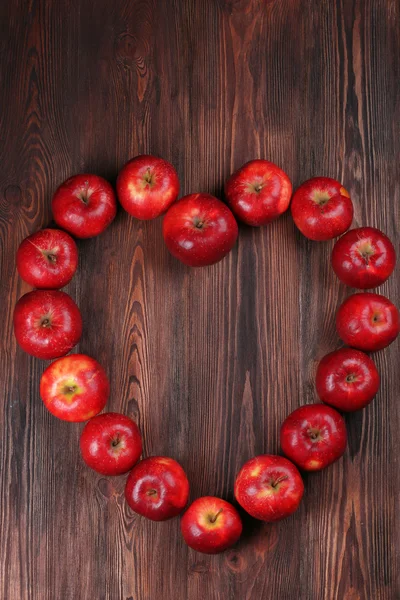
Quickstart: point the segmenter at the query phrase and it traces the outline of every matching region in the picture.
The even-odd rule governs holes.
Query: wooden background
[[[22,238],[51,222],[50,199],[57,185],[76,172],[95,172],[113,181],[126,159],[147,151],[171,160],[179,172],[182,194],[201,190],[220,195],[225,178],[249,158],[264,157],[276,162],[289,174],[295,186],[313,175],[338,177],[350,191],[355,205],[355,223],[381,227],[395,242],[399,220],[399,68],[400,4],[393,0],[2,0],[0,8],[0,120],[1,338],[0,469],[0,600],[392,600],[400,598],[399,520],[399,341],[375,356],[382,378],[381,391],[369,409],[347,418],[350,445],[344,459],[324,472],[307,476],[305,498],[298,513],[279,524],[265,525],[245,518],[246,532],[237,548],[214,558],[188,551],[181,538],[178,518],[159,525],[134,516],[123,501],[124,478],[102,478],[83,466],[77,445],[82,426],[63,423],[46,412],[39,397],[39,380],[46,364],[18,350],[12,331],[12,306],[29,288],[18,278],[13,258]],[[144,453],[172,455],[182,463],[191,481],[191,499],[207,493],[232,499],[234,476],[244,461],[258,453],[279,451],[278,432],[283,418],[300,404],[315,401],[314,376],[318,359],[340,345],[334,326],[335,310],[350,291],[337,283],[328,261],[333,243],[310,243],[296,231],[289,214],[264,229],[240,228],[239,242],[228,258],[214,267],[190,271],[167,254],[161,235],[161,220],[139,223],[120,210],[114,224],[100,237],[80,243],[80,271],[66,290],[78,302],[84,318],[84,333],[77,350],[94,356],[106,367],[113,388],[107,408],[134,416],[144,434]],[[399,270],[380,290],[394,301],[400,297]]]

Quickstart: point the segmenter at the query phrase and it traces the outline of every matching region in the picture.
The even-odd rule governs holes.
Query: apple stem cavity
[[[348,374],[346,377],[346,382],[349,383],[354,383],[357,379],[355,375],[353,374]]]
[[[193,224],[196,229],[201,230],[206,226],[204,219],[198,216],[195,216],[193,219]]]
[[[330,200],[330,196],[328,192],[322,191],[316,191],[313,196],[313,201],[318,205],[321,207],[325,206],[329,201]]]
[[[81,192],[77,194],[78,198],[86,205],[88,204],[91,193],[90,191],[89,193],[89,181],[85,181],[85,189],[81,191]]]
[[[156,490],[152,488],[147,491],[147,495],[149,496],[153,496],[157,495],[157,490]]]
[[[155,180],[154,174],[149,170],[151,169],[147,169],[146,173],[143,178],[147,185],[148,185],[151,187],[153,187]]]
[[[77,388],[76,386],[70,386],[66,385],[64,389],[64,393],[68,395],[70,394],[74,394],[76,392]]]
[[[313,441],[317,441],[320,437],[320,432],[316,429],[311,428],[308,430],[308,434],[311,440]]]
[[[223,512],[223,508],[222,508],[214,515],[209,517],[210,524],[211,523],[215,523],[219,515]]]
[[[370,242],[366,242],[361,245],[360,246],[358,250],[360,255],[368,266],[369,262],[370,258],[374,255],[374,251],[372,246]]]
[[[284,475],[281,476],[276,479],[271,481],[271,485],[275,490],[279,485],[280,483],[287,479],[288,478]]]

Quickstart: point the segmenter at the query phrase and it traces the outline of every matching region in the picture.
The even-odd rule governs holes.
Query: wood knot
[[[244,571],[246,567],[246,562],[242,555],[236,550],[232,550],[226,553],[226,562],[229,569],[233,572],[238,573]]]

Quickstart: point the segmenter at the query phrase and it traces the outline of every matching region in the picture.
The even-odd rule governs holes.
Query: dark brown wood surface
[[[1,235],[0,600],[392,600],[400,598],[399,342],[374,356],[383,378],[381,389],[371,407],[347,418],[350,445],[343,459],[322,473],[307,476],[304,501],[295,516],[272,526],[245,519],[245,535],[236,548],[214,558],[188,551],[181,538],[178,518],[158,525],[133,515],[123,500],[124,478],[103,478],[83,466],[78,446],[81,427],[54,419],[43,407],[37,387],[46,363],[29,357],[17,347],[12,330],[13,305],[30,288],[17,277],[14,254],[22,238],[51,222],[50,199],[57,185],[76,172],[95,172],[113,181],[126,159],[143,152],[154,153],[172,161],[179,173],[182,194],[202,190],[221,196],[223,183],[230,172],[251,158],[265,157],[281,165],[296,185],[313,175],[326,175],[340,179],[353,196],[356,224],[380,226],[398,244],[399,204],[400,4],[393,0],[2,0],[0,7],[0,229]],[[106,367],[113,388],[107,408],[134,416],[144,435],[144,455],[163,454],[179,459],[191,480],[191,500],[206,493],[232,499],[235,474],[244,461],[258,453],[279,451],[278,434],[283,417],[301,404],[315,401],[314,376],[318,359],[340,345],[334,326],[335,309],[350,291],[338,283],[329,265],[332,243],[310,243],[297,232],[288,213],[265,229],[240,228],[239,242],[228,258],[213,267],[190,271],[167,253],[161,234],[161,219],[142,224],[120,210],[114,224],[100,237],[79,243],[80,271],[66,290],[78,302],[84,318],[84,333],[77,350],[94,356]],[[400,289],[398,271],[380,291],[398,302]]]

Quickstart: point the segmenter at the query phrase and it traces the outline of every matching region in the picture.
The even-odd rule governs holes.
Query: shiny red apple
[[[368,405],[377,393],[380,383],[380,377],[374,362],[367,355],[360,351],[352,348],[343,348],[330,353],[323,357],[318,366],[316,376],[316,387],[318,395],[322,401],[342,411],[349,412],[361,409]]]
[[[225,204],[210,194],[196,193],[184,197],[171,206],[164,218],[163,225],[163,234],[166,245],[172,255],[188,266],[197,267],[211,265],[219,261],[227,255],[235,244],[238,236],[238,226],[232,213]]]
[[[266,160],[257,159],[248,162],[230,176],[225,185],[225,195],[232,210],[238,219],[251,226],[261,226],[266,225],[277,218],[288,209],[292,192],[292,185],[286,173],[275,164]]]
[[[400,324],[398,310],[392,302],[384,296],[368,292],[364,292],[352,295],[343,302],[336,315],[336,325],[339,336],[348,345],[364,351],[376,351],[384,348],[391,344],[398,336]]]
[[[272,455],[260,455],[251,459],[243,465],[236,479],[235,486],[235,498],[245,511],[255,518],[268,522],[276,521],[287,517],[297,510],[303,496],[304,490],[303,480],[296,466],[284,457]]]
[[[282,424],[280,434],[280,442],[284,454],[300,468],[307,471],[315,471],[323,469],[340,458],[345,451],[347,443],[347,433],[344,419],[335,409],[324,404],[310,404],[302,406],[291,413]]]
[[[103,410],[109,396],[110,388],[107,376],[103,368],[95,359],[83,354],[75,354],[58,359],[50,364],[42,375],[40,383],[40,395],[47,409],[55,416],[60,419],[71,422],[80,422],[89,420]]]
[[[179,515],[186,505],[189,493],[189,482],[183,469],[178,462],[171,458],[160,456],[154,456],[142,460],[131,471],[126,482],[125,495],[127,503],[136,513],[155,521],[163,521]]]
[[[52,210],[55,222],[61,227],[76,237],[81,238],[89,238],[99,235],[108,227],[115,217],[116,213],[116,198],[112,187],[104,178],[91,174],[80,174],[69,178],[56,190],[52,200]]]
[[[181,530],[186,544],[194,550],[202,553],[211,554],[216,554],[224,551],[236,543],[239,539],[242,532],[242,523],[238,511],[229,503],[222,499],[216,497],[206,496],[197,499],[192,503],[184,514],[181,520]]]
[[[60,289],[69,283],[76,271],[78,264],[78,251],[74,240],[69,234],[61,230],[53,229],[43,229],[29,236],[22,241],[18,249],[16,259],[17,269],[22,279],[30,285],[37,288],[52,289]]]
[[[303,235],[314,241],[323,241],[332,239],[342,234],[349,229],[353,219],[353,205],[348,192],[338,181],[327,177],[317,177],[306,181],[295,191],[291,204],[291,211],[294,222]]]
[[[83,461],[91,468],[102,475],[118,475],[128,472],[139,460],[142,450],[142,438],[138,427],[134,421],[125,415],[118,413],[111,412],[97,415],[86,424],[81,434],[80,441],[80,448]]]
[[[348,231],[335,243],[332,253],[332,262],[333,270],[341,281],[351,287],[362,289],[369,289],[379,286],[387,280],[393,272],[396,261],[396,254],[393,244],[385,234],[376,228],[368,227],[362,227]]]
[[[142,155],[134,158],[124,165],[118,176],[116,185],[118,198],[124,209],[135,218],[144,220],[153,219],[164,213],[177,198],[179,193],[179,182],[177,173],[173,166],[166,160],[149,155]]]
[[[60,290],[36,290],[26,294],[20,298],[15,307],[13,320],[15,336],[18,343],[24,351],[40,359],[53,359],[67,354],[79,341],[82,331],[82,320],[80,310],[70,296]]]

